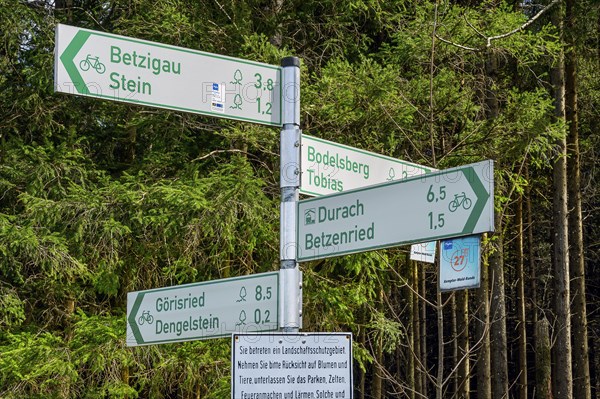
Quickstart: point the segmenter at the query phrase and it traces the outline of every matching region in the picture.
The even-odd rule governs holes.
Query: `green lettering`
[[[110,80],[115,83],[113,84],[115,85],[111,84],[108,86],[113,89],[118,89],[119,87],[119,83],[118,78],[119,74],[115,72],[114,72],[110,74]]]
[[[171,73],[171,63],[168,61],[167,60],[163,60],[162,63],[162,71],[167,73]]]
[[[364,241],[366,236],[366,230],[364,229],[360,229],[359,233],[358,234],[358,238],[360,241]]]
[[[323,240],[323,234],[324,234],[323,232],[321,237],[318,236],[314,237],[314,247],[316,248],[320,248]]]
[[[313,245],[313,235],[309,233],[305,235],[305,246],[307,250],[312,249]]]
[[[340,243],[339,238],[340,240],[340,236],[339,233],[334,233],[332,237],[332,244],[335,245],[339,245]]]
[[[374,238],[374,222],[372,222],[371,227],[370,226],[367,230],[367,237],[370,241],[371,240]]]
[[[120,53],[121,55],[121,50],[120,48],[115,46],[111,46],[111,62],[114,63],[119,63],[121,62],[121,58]]]
[[[127,90],[131,91],[132,92],[136,91],[136,82],[132,80],[128,80],[127,83]],[[123,75],[123,86],[125,86],[125,78]],[[139,80],[139,77],[138,78]]]
[[[315,160],[314,158],[315,148],[311,146],[308,146],[308,160],[309,162],[313,162]]]
[[[140,65],[140,63],[137,52],[134,50],[132,54],[133,61],[133,65],[137,67],[143,67],[143,65]]]
[[[161,68],[161,60],[156,58],[152,60],[152,68],[153,74],[157,75],[160,74]]]

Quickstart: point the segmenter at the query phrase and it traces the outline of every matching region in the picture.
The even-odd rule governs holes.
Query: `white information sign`
[[[480,284],[480,235],[471,236],[445,240],[441,242],[441,252],[439,268],[439,287],[440,291],[446,291],[463,289],[468,288],[477,288]]]
[[[277,399],[310,399],[353,398],[352,333],[298,333],[294,334],[274,333],[272,334],[232,334],[232,399],[256,399],[260,398]]]
[[[60,92],[202,114],[281,127],[282,76],[281,67],[137,39],[59,24],[56,29],[55,70],[55,90]]]
[[[494,227],[493,212],[493,161],[484,161],[478,163],[445,170],[420,176],[316,198],[299,201],[297,213],[297,260],[304,261],[396,246],[493,231]]]
[[[213,338],[228,336],[234,332],[277,331],[279,324],[279,272],[270,272],[238,277],[128,293],[127,302],[127,345],[132,346],[175,342]]]
[[[410,254],[410,259],[413,260],[430,263],[435,263],[435,258],[437,242],[435,241],[425,243],[417,244],[412,244]]]
[[[431,168],[337,143],[302,134],[301,168],[302,168],[300,193],[315,196],[326,195],[386,182],[390,182],[431,172],[435,170]]]

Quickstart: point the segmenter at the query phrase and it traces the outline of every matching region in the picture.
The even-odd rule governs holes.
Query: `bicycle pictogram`
[[[94,57],[92,57],[89,53],[86,58],[82,60],[81,60],[79,65],[81,70],[83,71],[87,71],[91,68],[92,68],[98,72],[99,74],[103,74],[106,70],[106,68],[104,64],[100,62],[99,58],[98,56]]]
[[[139,325],[143,325],[146,322],[148,322],[148,324],[153,324],[154,320],[153,316],[152,316],[148,310],[144,311],[143,311],[141,315],[138,319],[138,323]]]
[[[450,202],[448,207],[451,212],[455,212],[461,205],[466,210],[468,210],[472,205],[472,200],[466,196],[465,192],[462,192],[462,194],[456,194],[454,195],[454,199]]]

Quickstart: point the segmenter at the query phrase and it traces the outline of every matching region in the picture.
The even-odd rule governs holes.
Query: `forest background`
[[[60,23],[278,65],[285,55],[301,58],[301,117],[303,133],[440,169],[493,158],[495,164],[496,233],[484,237],[481,288],[440,294],[435,265],[410,261],[405,247],[304,263],[304,331],[351,331],[354,335],[355,398],[588,398],[600,396],[600,297],[599,139],[600,73],[600,3],[590,0],[543,1],[295,0],[202,1],[176,0],[0,0],[0,398],[225,398],[230,396],[230,340],[222,339],[132,348],[125,346],[126,292],[277,270],[279,266],[279,132],[276,128],[55,93],[53,89],[54,29]]]

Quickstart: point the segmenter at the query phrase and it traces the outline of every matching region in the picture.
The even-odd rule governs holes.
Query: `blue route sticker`
[[[442,241],[439,268],[439,287],[440,291],[447,291],[464,289],[469,288],[478,288],[480,285],[480,240],[480,235],[476,235]]]

